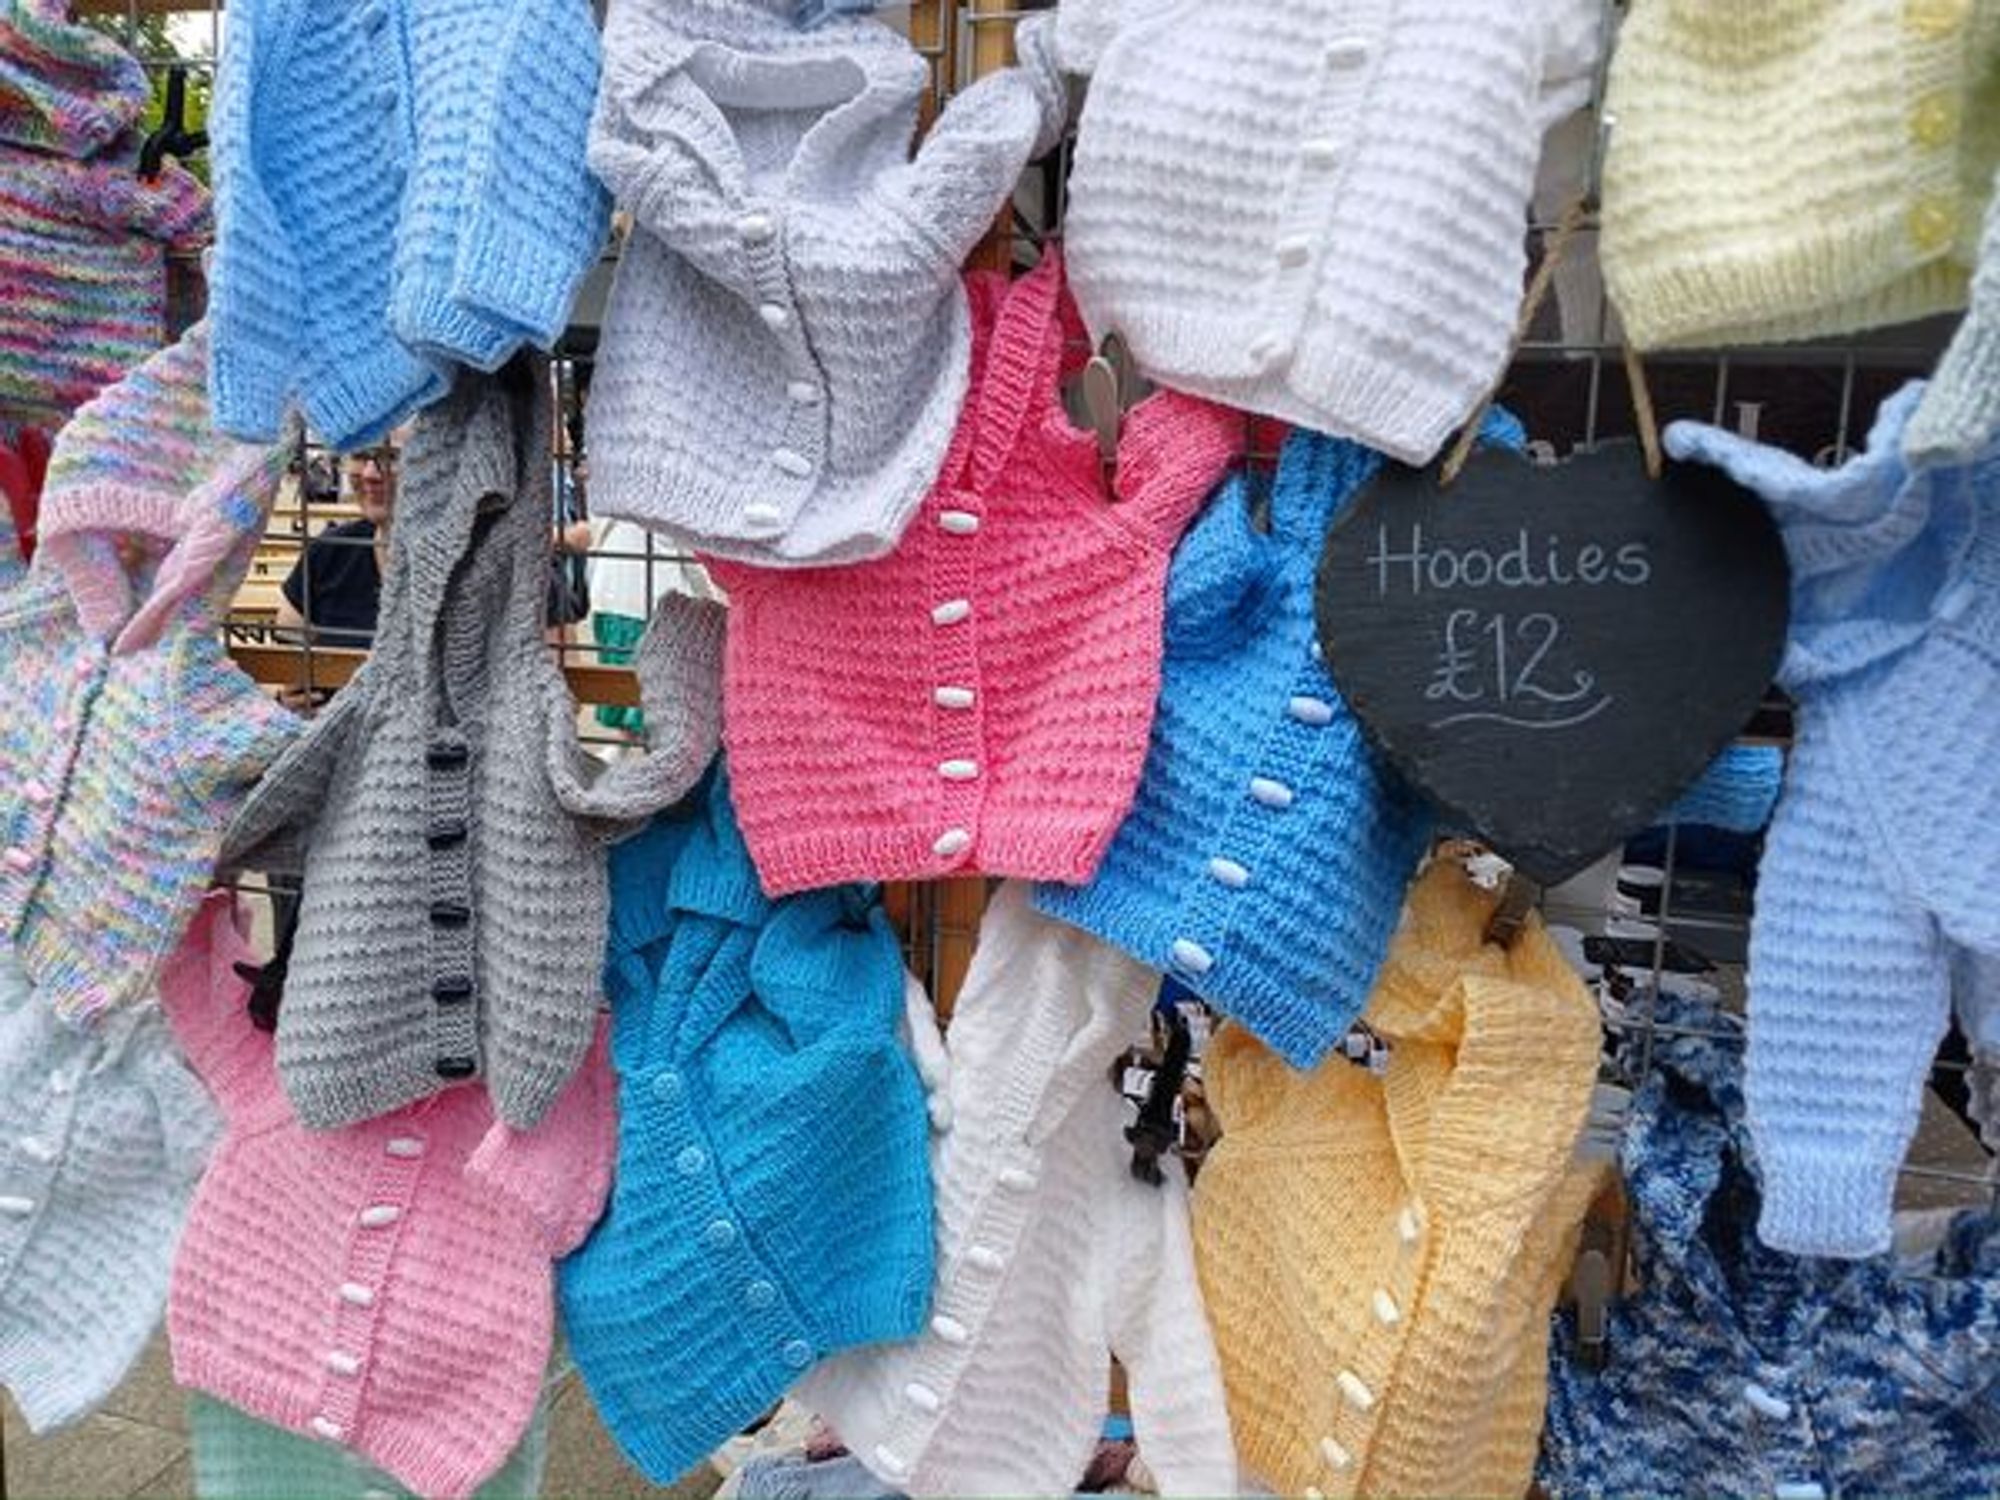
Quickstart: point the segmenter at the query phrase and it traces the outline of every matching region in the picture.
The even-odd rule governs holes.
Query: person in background
[[[335,523],[308,541],[303,555],[285,580],[275,622],[280,629],[297,632],[317,646],[369,649],[373,642],[397,489],[400,434],[393,434],[389,442],[348,456],[345,467],[347,491],[361,513],[357,519]]]

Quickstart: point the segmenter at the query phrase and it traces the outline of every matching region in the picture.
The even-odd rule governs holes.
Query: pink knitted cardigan
[[[974,384],[939,478],[894,553],[869,563],[777,572],[709,562],[731,596],[725,660],[724,730],[741,826],[766,891],[773,896],[840,883],[987,874],[1081,883],[1089,878],[1130,805],[1145,754],[1161,673],[1164,579],[1172,546],[1241,447],[1243,419],[1227,409],[1169,391],[1151,396],[1126,415],[1112,496],[1107,492],[1093,436],[1070,423],[1060,386],[1086,346],[1055,252],[1017,283],[991,272],[966,277],[974,324]]]
[[[541,1124],[525,1134],[496,1123],[483,1087],[459,1087],[391,1115],[331,1133],[309,1133],[290,1115],[274,1069],[272,1038],[249,1024],[233,963],[253,958],[226,893],[210,897],[175,962],[206,971],[206,983],[165,983],[162,993],[170,1024],[224,1112],[226,1134],[199,1188],[173,1271],[168,1317],[175,1379],[281,1427],[349,1448],[425,1497],[467,1497],[503,1463],[531,1420],[551,1352],[553,1261],[578,1246],[602,1213],[616,1138],[615,1094],[602,1023],[586,1064]]]

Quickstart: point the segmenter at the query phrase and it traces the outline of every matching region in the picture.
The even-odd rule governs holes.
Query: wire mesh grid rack
[[[1548,253],[1566,216],[1577,225],[1547,297],[1527,328],[1497,398],[1522,417],[1541,462],[1634,436],[1634,405],[1620,330],[1597,271],[1595,193],[1608,133],[1616,127],[1596,102],[1553,136],[1527,231],[1531,260]],[[1645,378],[1661,423],[1688,416],[1725,425],[1831,465],[1854,449],[1880,399],[1933,363],[1951,329],[1948,318],[1839,341],[1761,349],[1678,353],[1647,360]],[[1636,912],[1608,879],[1590,899],[1554,892],[1543,908],[1549,921],[1594,933],[1649,932],[1645,954],[1604,981],[1629,991],[1629,1003],[1607,1010],[1607,1028],[1632,1032],[1643,1073],[1658,1039],[1675,1033],[1657,1021],[1645,996],[1675,982],[1669,962],[1677,949],[1707,950],[1721,991],[1740,1003],[1749,905],[1747,882],[1719,880],[1691,857],[1691,833],[1670,828],[1655,836],[1649,855],[1658,874],[1652,911]],[[337,492],[336,460],[310,448],[301,453],[257,568],[230,622],[232,647],[259,680],[313,692],[339,686],[360,655],[275,623],[274,594],[310,538],[352,513]],[[931,108],[1009,59],[1014,23],[1040,6],[992,0],[916,0],[882,7],[883,18],[905,28],[932,68]],[[979,880],[893,887],[888,894],[913,967],[947,1012],[968,966],[987,889]],[[78,8],[123,37],[161,81],[173,66],[210,78],[227,26],[221,0],[88,0]],[[588,516],[588,435],[582,420],[603,289],[615,251],[580,300],[578,319],[551,366],[559,417],[554,439],[559,507],[551,528]],[[2000,1201],[1994,1162],[1965,1127],[1932,1103],[1904,1174],[1905,1199],[1916,1206]],[[584,737],[613,755],[632,738],[619,716],[638,701],[618,645],[584,637],[582,622],[551,630],[550,638],[584,707]],[[1050,166],[1028,174],[1011,210],[979,255],[985,265],[1026,264],[1060,227],[1067,144]],[[691,558],[641,531],[606,538],[600,528],[572,560],[590,571],[621,563],[641,570],[643,597],[703,585]],[[1790,733],[1786,706],[1775,698],[1749,733],[1782,743]],[[1932,1077],[1949,1096],[1965,1064],[1946,1055]],[[1606,28],[1616,26],[1620,5],[1604,0]],[[1252,463],[1273,460],[1267,444]]]

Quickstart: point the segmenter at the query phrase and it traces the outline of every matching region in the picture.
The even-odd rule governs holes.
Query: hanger
[[[1101,473],[1107,498],[1115,504],[1118,454],[1124,414],[1137,398],[1138,378],[1135,364],[1123,337],[1114,331],[1105,335],[1082,372],[1081,387],[1086,413],[1096,439]]]
[[[186,162],[209,145],[206,131],[189,131],[186,122],[186,83],[187,67],[175,64],[168,72],[166,98],[162,122],[144,141],[141,150],[138,174],[142,180],[151,181],[159,176],[168,155]]]

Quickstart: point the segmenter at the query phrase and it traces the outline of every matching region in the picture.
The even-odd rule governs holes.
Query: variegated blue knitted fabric
[[[1643,1495],[1989,1497],[2000,1491],[2000,1218],[1979,1212],[1956,1220],[1929,1274],[1910,1274],[1886,1256],[1857,1262],[1796,1257],[1766,1248],[1754,1234],[1761,1179],[1744,1106],[1739,1043],[1666,1029],[1654,1040],[1653,1069],[1636,1096],[1622,1154],[1636,1235],[1636,1290],[1610,1310],[1606,1368],[1595,1372],[1578,1359],[1573,1313],[1559,1314],[1552,1333],[1549,1406],[1537,1479],[1553,1500],[1610,1500]],[[1701,1002],[1662,993],[1655,1014],[1664,1027],[1728,1034],[1735,1021]]]
[[[1731,745],[1724,748],[1699,779],[1682,793],[1672,807],[1657,820],[1661,824],[1691,824],[1745,833],[1758,831],[1768,823],[1780,794],[1784,768],[1784,754],[1774,745]]]
[[[2000,459],[2000,444],[1964,464],[1911,468],[1902,455],[1902,434],[1924,390],[1919,381],[1884,402],[1862,453],[1830,471],[1716,428],[1677,422],[1665,434],[1673,456],[1716,464],[1764,498],[1784,536],[1793,574],[1790,636],[1780,680],[1799,702],[1797,738],[1760,870],[1751,945],[1747,1101],[1765,1172],[1761,1233],[1769,1245],[1803,1254],[1869,1255],[1888,1247],[1894,1177],[1917,1122],[1921,1091],[1947,1018],[1954,953],[2000,954],[2000,900],[1992,893],[1992,832],[2000,823]]]

